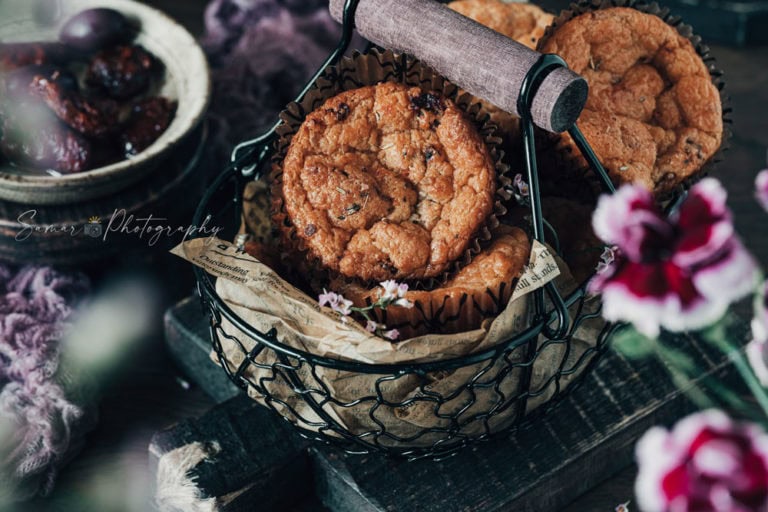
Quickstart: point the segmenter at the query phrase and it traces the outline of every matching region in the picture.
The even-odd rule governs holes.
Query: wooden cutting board
[[[308,443],[285,421],[238,392],[209,357],[208,325],[197,298],[188,298],[166,313],[166,337],[171,353],[190,379],[224,402],[197,420],[189,420],[156,435],[149,449],[153,467],[166,465],[192,446],[213,447],[206,456],[189,467],[181,483],[194,487],[198,499],[217,511],[317,510],[321,503],[330,510],[342,512],[395,512],[415,510],[427,512],[464,511],[490,512],[513,511],[553,512],[632,463],[635,439],[654,424],[669,424],[695,409],[669,379],[665,369],[655,360],[630,360],[610,350],[576,390],[544,417],[522,425],[517,431],[474,446],[440,462],[428,460],[409,462],[375,454],[360,456],[347,455],[331,447]],[[731,366],[724,356],[690,335],[680,335],[674,340],[703,370],[697,382],[710,376],[732,380]],[[165,502],[159,511],[189,510],[189,504]]]

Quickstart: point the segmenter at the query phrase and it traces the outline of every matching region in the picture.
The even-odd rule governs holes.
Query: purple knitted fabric
[[[74,403],[63,387],[59,368],[61,336],[78,298],[87,293],[89,286],[84,276],[63,274],[46,267],[10,268],[0,263],[0,418],[15,428],[10,451],[0,452],[0,469],[12,474],[3,475],[23,484],[25,495],[45,494],[51,490],[58,467],[71,447],[83,434],[84,404]],[[202,42],[213,68],[214,93],[209,113],[214,155],[221,161],[228,161],[229,152],[236,143],[257,136],[275,122],[279,113],[323,62],[336,43],[340,29],[327,12],[327,2],[323,0],[212,0],[205,13],[206,33]]]
[[[213,94],[209,114],[212,141],[218,161],[227,162],[232,148],[238,143],[258,136],[276,122],[279,112],[294,99],[303,86],[324,61],[336,43],[340,32],[340,26],[329,17],[327,0],[213,0],[206,9],[205,18],[206,33],[201,42],[211,62],[213,81]]]
[[[57,379],[61,336],[76,300],[87,292],[89,286],[85,276],[63,274],[47,267],[25,267],[16,271],[0,263],[0,393],[0,417],[13,427],[14,436],[2,456],[2,468],[11,474],[5,476],[24,483],[25,491],[30,494],[45,494],[51,490],[57,467],[70,446],[73,430],[83,413],[80,407],[70,402]]]

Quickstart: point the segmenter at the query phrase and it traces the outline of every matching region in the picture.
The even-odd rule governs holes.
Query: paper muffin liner
[[[522,412],[533,410],[573,380],[579,372],[564,372],[566,368],[577,367],[582,357],[594,348],[602,325],[585,330],[583,324],[568,344],[538,340],[535,356],[529,353],[529,344],[517,346],[503,357],[467,363],[454,370],[427,372],[428,386],[414,373],[404,373],[401,378],[385,379],[378,373],[339,370],[321,365],[299,364],[293,369],[282,356],[250,336],[240,326],[245,325],[264,333],[271,333],[285,346],[319,356],[364,364],[412,365],[453,359],[499,347],[530,326],[532,321],[528,295],[551,281],[561,290],[572,279],[545,246],[535,243],[523,275],[517,282],[511,297],[496,317],[484,321],[481,328],[455,334],[430,334],[406,339],[394,344],[369,332],[355,321],[343,321],[336,312],[319,306],[316,297],[309,296],[280,277],[272,268],[227,241],[198,238],[184,242],[172,251],[216,277],[216,292],[242,323],[234,324],[224,315],[215,330],[221,353],[214,351],[210,356],[228,370],[255,384],[247,387],[247,394],[260,403],[270,406],[301,428],[333,435],[335,431],[322,427],[329,417],[354,436],[385,428],[389,435],[380,440],[393,446],[430,446],[443,437],[439,432],[452,424],[451,414],[460,417],[460,435],[474,436],[503,429],[517,419]],[[309,389],[322,389],[332,398],[321,403],[325,421],[296,388],[296,383],[285,379],[291,374]],[[471,408],[466,403],[467,383],[498,378],[499,386],[475,386]],[[447,398],[437,414],[433,403],[420,401],[426,388]],[[388,405],[371,414],[371,402],[359,398],[379,394]],[[503,406],[489,423],[474,420],[475,415]],[[517,397],[527,389],[532,392],[524,411]],[[558,383],[554,378],[563,369]]]
[[[429,334],[456,334],[481,328],[483,322],[495,318],[506,306],[519,279],[519,275],[509,283],[503,283],[495,289],[478,290],[471,292],[464,290],[447,289],[442,295],[439,288],[430,292],[418,291],[413,295],[413,308],[391,306],[385,310],[374,309],[371,314],[375,317],[375,321],[385,325],[387,329],[397,329],[402,339],[408,339]],[[333,281],[330,286],[344,294],[344,286],[339,286],[339,281]],[[369,295],[360,306],[369,305],[375,301]]]
[[[641,0],[583,0],[573,3],[565,10],[560,13],[546,30],[537,47],[539,51],[556,30],[565,23],[582,14],[613,7],[628,7],[644,13],[656,16],[672,27],[683,37],[689,40],[707,68],[712,81],[719,93],[723,115],[723,131],[719,148],[698,170],[678,182],[665,186],[663,182],[656,184],[653,191],[658,201],[663,202],[680,196],[691,186],[714,170],[723,159],[724,152],[728,150],[732,133],[729,126],[732,125],[730,99],[726,93],[722,70],[718,68],[708,46],[703,43],[701,37],[695,35],[692,27],[684,23],[680,17],[672,15],[669,9],[661,6],[657,3],[645,3]],[[543,139],[542,150],[554,152],[563,176],[543,174],[542,180],[575,179],[585,178],[594,183],[592,189],[598,194],[603,191],[599,178],[592,172],[586,161],[574,144],[570,143],[564,134],[553,135],[538,130],[539,138]]]
[[[385,309],[374,309],[370,312],[375,321],[385,325],[387,329],[397,329],[403,339],[429,334],[453,334],[481,328],[484,322],[491,320],[505,309],[521,276],[525,270],[525,264],[530,258],[530,239],[527,234],[518,254],[520,267],[517,273],[506,281],[473,289],[469,286],[451,284],[428,291],[416,290],[407,292],[405,298],[413,303],[413,308],[406,308],[393,305]],[[381,294],[380,286],[367,287],[354,280],[338,277],[329,282],[329,289],[342,294],[354,302],[357,307],[371,306]],[[494,233],[494,241],[508,233],[501,225]],[[492,246],[485,250],[491,251]]]
[[[506,214],[505,202],[511,197],[508,191],[511,183],[509,166],[504,161],[504,153],[497,126],[490,121],[490,115],[475,97],[463,91],[431,69],[410,56],[396,54],[390,51],[373,50],[365,54],[356,53],[351,57],[342,59],[337,66],[329,68],[316,82],[300,103],[290,103],[280,115],[282,122],[277,129],[278,139],[276,143],[270,176],[273,224],[281,231],[281,243],[286,251],[292,253],[297,266],[313,275],[312,282],[316,285],[335,277],[337,273],[324,267],[319,258],[313,255],[303,238],[296,233],[286,209],[282,193],[282,161],[294,136],[308,114],[318,108],[327,100],[345,91],[386,82],[393,82],[419,87],[426,92],[433,92],[452,101],[475,125],[488,150],[495,167],[497,186],[494,205],[486,221],[473,236],[464,254],[452,263],[440,276],[422,279],[405,280],[413,289],[433,289],[444,284],[450,276],[469,263],[492,239],[492,232],[499,224],[498,218]],[[366,285],[376,285],[374,281]]]

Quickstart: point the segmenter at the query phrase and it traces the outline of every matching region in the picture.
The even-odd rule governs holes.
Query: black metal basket
[[[351,454],[382,451],[414,459],[424,457],[439,458],[450,455],[471,442],[486,439],[496,433],[507,432],[549,410],[599,358],[614,327],[601,321],[586,349],[573,351],[574,334],[588,322],[600,319],[599,303],[585,295],[585,284],[563,298],[552,282],[533,292],[531,323],[515,337],[487,350],[462,357],[421,364],[368,364],[318,356],[280,342],[274,331],[263,333],[247,324],[217,294],[212,276],[195,266],[199,295],[210,316],[210,334],[219,362],[232,381],[301,429],[302,436],[336,444]],[[246,181],[260,177],[262,165],[269,161],[278,123],[264,135],[236,146],[231,163],[206,193],[196,213],[194,224],[230,225],[232,237],[241,220],[242,194]],[[545,222],[542,215],[530,105],[536,89],[546,74],[567,64],[555,55],[543,55],[524,80],[519,101],[534,239],[545,243]],[[351,38],[356,0],[346,0],[342,40],[298,98],[298,102],[327,67],[336,64],[347,49]],[[574,126],[568,131],[607,191],[613,192],[612,183],[578,128]],[[327,384],[327,375],[332,372],[336,378],[361,378],[367,385],[350,396],[338,396]],[[405,381],[414,392],[405,397],[393,395],[390,389]],[[435,388],[434,383],[449,374],[452,385]],[[548,372],[542,376],[536,366],[546,360]],[[238,357],[230,357],[234,346]],[[416,410],[420,420],[411,419]]]

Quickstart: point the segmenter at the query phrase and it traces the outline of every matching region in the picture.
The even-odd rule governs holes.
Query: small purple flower
[[[753,290],[757,273],[757,265],[735,233],[730,212],[726,206],[726,193],[718,181],[710,178],[703,180],[692,188],[676,213],[671,218],[665,218],[655,204],[651,193],[639,186],[625,185],[613,195],[601,197],[593,218],[594,231],[605,243],[618,246],[613,261],[594,277],[589,286],[590,293],[602,293],[605,318],[611,321],[630,321],[640,331],[651,337],[658,335],[661,326],[673,332],[704,328],[720,318],[731,303],[744,297]]]
[[[518,173],[513,179],[513,186],[516,191],[516,195],[519,195],[521,197],[529,197],[529,187],[526,181],[524,181],[522,174]]]
[[[380,285],[384,291],[379,301],[385,305],[385,306],[391,304],[402,307],[409,308],[413,307],[413,303],[409,300],[405,298],[405,294],[409,291],[409,286],[404,283],[399,283],[394,280],[388,280],[380,283]]]
[[[318,302],[321,307],[324,307],[333,303],[337,301],[338,295],[333,292],[329,292],[325,289],[323,289],[323,293],[318,296]]]
[[[408,290],[407,284],[403,284],[405,290],[401,292],[401,284],[394,280],[388,280],[380,283],[380,285],[383,288],[384,292],[381,297],[381,301],[393,301],[403,296],[404,292]]]
[[[596,273],[602,273],[609,269],[612,264],[616,258],[617,253],[618,249],[615,245],[610,247],[605,247],[600,257],[600,260],[596,268]]]
[[[639,508],[646,512],[755,512],[768,510],[768,437],[758,425],[749,423],[735,423],[721,411],[711,410],[689,416],[677,423],[671,431],[657,426],[646,432],[635,447],[639,471],[635,487]]]
[[[332,310],[346,317],[350,315],[353,302],[344,298],[342,295],[333,292],[329,292],[323,288],[323,293],[319,295],[318,300],[320,306],[326,306],[331,307]]]
[[[755,181],[756,195],[756,199],[764,209],[768,212],[768,168],[758,173]]]
[[[405,307],[403,308],[409,309],[414,307],[414,303],[408,299],[402,298],[401,299],[397,299],[393,304],[400,307]]]
[[[367,320],[366,329],[368,331],[373,333],[385,327],[384,325],[371,320]]]
[[[382,333],[384,334],[382,335],[387,339],[394,341],[399,339],[400,335],[399,331],[397,329],[393,329]]]

